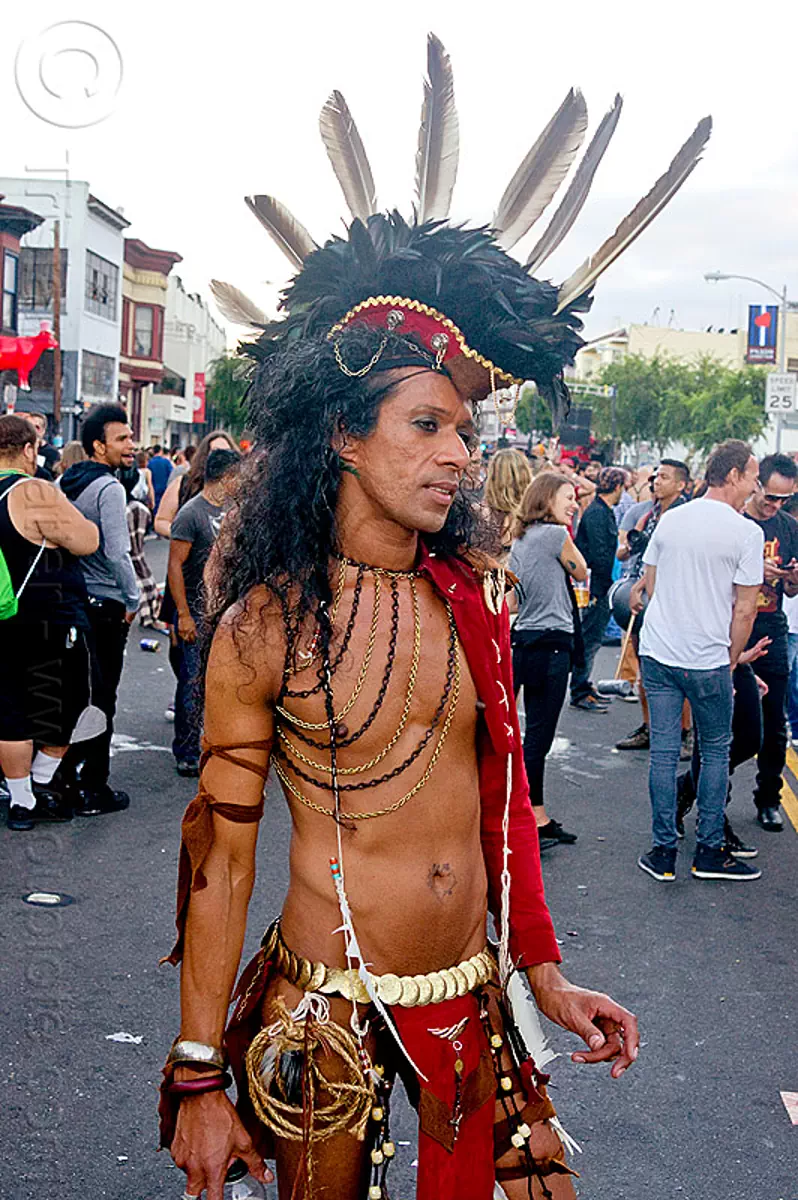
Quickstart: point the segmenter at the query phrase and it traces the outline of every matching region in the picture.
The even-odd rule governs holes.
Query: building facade
[[[18,331],[22,335],[37,333],[43,320],[53,319],[53,254],[55,221],[60,225],[61,267],[62,431],[67,439],[74,433],[76,417],[95,402],[117,399],[119,382],[119,356],[121,327],[124,232],[129,225],[123,214],[91,194],[88,182],[59,179],[4,178],[0,178],[0,193],[4,193],[9,204],[27,208],[42,218],[41,224],[24,235],[20,249],[17,306]],[[53,410],[52,354],[45,355],[31,375],[30,407],[49,415]]]
[[[119,397],[127,408],[134,439],[138,443],[151,441],[148,417],[153,388],[164,379],[164,338],[168,276],[174,265],[183,259],[175,252],[151,248],[139,239],[127,238],[124,244],[119,382]]]
[[[227,335],[200,295],[187,292],[180,276],[172,273],[168,279],[164,341],[164,377],[162,383],[155,388],[149,402],[149,432],[151,441],[160,441],[172,449],[198,440],[206,433],[205,387],[210,378],[213,361],[225,354]]]

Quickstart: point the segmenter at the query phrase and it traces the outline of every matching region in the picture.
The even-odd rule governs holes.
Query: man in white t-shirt
[[[637,590],[636,607],[643,587],[650,598],[640,638],[641,669],[651,713],[651,753],[649,783],[653,821],[653,849],[639,859],[639,867],[661,882],[674,880],[677,848],[676,811],[676,775],[681,743],[680,720],[684,700],[689,700],[702,756],[697,799],[699,816],[698,841],[691,873],[698,879],[757,879],[762,873],[724,850],[724,818],[728,786],[733,696],[731,674],[750,637],[763,570],[763,537],[760,528],[739,513],[758,483],[758,464],[747,444],[731,439],[716,446],[706,465],[707,492],[703,498],[664,513],[644,554],[645,576]]]

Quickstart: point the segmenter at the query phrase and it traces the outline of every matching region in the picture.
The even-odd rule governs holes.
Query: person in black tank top
[[[58,787],[57,772],[79,714],[89,701],[90,662],[86,634],[88,626],[86,589],[76,556],[93,552],[98,546],[97,531],[52,484],[33,478],[36,464],[36,431],[28,421],[15,416],[0,417],[0,546],[17,603],[17,613],[0,622],[0,761],[11,795],[8,825],[18,831],[32,828],[36,820],[64,820],[72,816],[69,800]]]

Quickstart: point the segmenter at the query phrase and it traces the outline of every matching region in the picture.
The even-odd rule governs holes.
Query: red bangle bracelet
[[[224,1072],[219,1075],[198,1079],[176,1082],[172,1082],[169,1086],[169,1093],[178,1096],[208,1093],[221,1090],[225,1090],[232,1085],[232,1078],[229,1072]]]

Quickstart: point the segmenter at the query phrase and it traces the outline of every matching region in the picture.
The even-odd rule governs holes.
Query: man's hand
[[[641,577],[632,587],[630,593],[630,609],[632,613],[637,614],[643,611],[645,604],[644,598],[645,586],[645,577]]]
[[[193,618],[189,612],[178,613],[178,633],[181,640],[191,643],[195,641],[197,636],[197,628]]]
[[[633,1014],[619,1005],[607,995],[578,987],[570,983],[554,963],[546,963],[527,969],[527,976],[540,1011],[551,1020],[581,1037],[590,1048],[588,1052],[579,1051],[571,1055],[573,1061],[579,1063],[592,1063],[612,1061],[611,1076],[617,1079],[637,1059],[639,1051],[639,1037],[637,1019]]]
[[[764,558],[763,571],[764,582],[771,585],[775,585],[789,575],[789,571],[784,569],[779,566],[777,560],[770,558]]]
[[[186,1194],[198,1197],[207,1188],[207,1200],[222,1200],[226,1172],[233,1158],[240,1158],[245,1161],[251,1174],[265,1185],[274,1181],[274,1176],[256,1152],[251,1139],[226,1094],[221,1091],[183,1098],[179,1110],[175,1135],[170,1151],[177,1166],[186,1172]]]
[[[131,625],[135,619],[137,615],[137,610],[130,610],[125,612],[124,621],[127,625]]]

